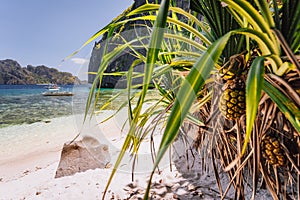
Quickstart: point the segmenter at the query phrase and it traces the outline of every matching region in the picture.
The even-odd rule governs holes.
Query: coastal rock
[[[115,33],[120,33],[125,41],[130,41],[137,38],[141,38],[145,36],[149,35],[149,30],[144,26],[146,23],[149,28],[151,25],[150,23],[143,20],[139,20],[134,22],[130,21],[123,26],[115,30]],[[126,49],[123,54],[119,56],[108,65],[106,71],[107,73],[116,72],[121,72],[128,71],[132,64],[137,58],[130,49]],[[107,35],[104,35],[102,39],[95,43],[90,60],[89,65],[88,72],[97,72],[101,63],[101,61],[105,45],[105,41],[107,40]],[[127,82],[126,77],[114,76],[110,76],[108,75],[103,77],[101,84],[101,88],[127,88]],[[130,7],[115,19],[124,20],[126,13],[135,9],[145,4],[147,0],[135,0],[132,6]],[[181,8],[187,11],[190,10],[190,0],[176,0],[176,6]],[[116,46],[115,44],[121,42],[114,38],[112,44],[107,45],[107,51],[112,52]],[[144,56],[146,55],[146,51],[142,44],[138,44],[142,47],[138,49],[136,48],[137,52]],[[132,81],[132,85],[140,84],[144,81],[142,77],[140,78],[134,78]],[[134,68],[134,72],[144,72],[144,65],[139,65]],[[96,76],[90,73],[88,76],[88,82],[92,84]],[[160,3],[162,0],[148,0],[149,3]],[[188,20],[181,16],[177,18],[183,21]],[[143,44],[148,44],[150,41],[142,41]],[[136,15],[133,17],[137,17]]]
[[[69,84],[80,83],[80,80],[75,76],[70,73],[66,72],[61,72],[54,68],[50,68],[43,65],[37,66],[28,65],[27,67],[21,67],[18,62],[10,59],[0,60],[0,84],[10,84],[8,85],[17,84],[35,84],[48,83],[65,84]]]
[[[73,175],[78,172],[83,172],[90,169],[103,168],[107,166],[111,160],[108,147],[107,145],[99,143],[99,141],[94,138],[89,136],[85,136],[82,140],[69,143],[65,143],[62,150],[61,155],[60,161],[56,173],[55,178],[63,177],[64,176],[69,176]]]

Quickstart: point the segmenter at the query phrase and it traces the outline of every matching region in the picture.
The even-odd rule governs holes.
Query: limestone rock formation
[[[0,84],[35,84],[48,83],[65,84],[69,84],[80,83],[80,80],[75,76],[70,73],[66,72],[61,72],[54,68],[50,68],[43,65],[37,66],[28,65],[27,67],[21,67],[18,62],[10,59],[0,60]]]
[[[141,28],[147,22],[140,20],[142,21],[129,22],[119,29],[115,30],[115,33],[121,33],[123,38],[130,42],[133,39],[140,38],[144,36],[149,35],[149,31],[145,28]],[[135,59],[137,58],[131,54],[132,50],[128,49],[124,51],[127,52],[119,56],[112,62],[108,66],[106,72],[115,72],[128,71]],[[104,48],[104,43],[107,39],[107,35],[104,35],[102,39],[95,43],[90,60],[88,71],[91,72],[97,72],[99,68]],[[106,88],[126,88],[127,84],[126,77],[114,76],[104,76],[102,80],[101,87]],[[190,0],[174,0],[176,6],[181,8],[187,11],[190,9]],[[124,13],[135,9],[146,3],[146,0],[135,0],[135,1],[131,8],[130,8]],[[108,52],[112,51],[115,47],[117,46],[113,45],[121,41],[114,40],[112,44],[108,45]],[[134,71],[139,72],[144,72],[144,65],[140,65],[136,67],[135,66]],[[135,78],[132,83],[133,85],[142,83],[143,78]],[[92,84],[96,76],[91,73],[88,77],[88,82]],[[145,56],[147,51],[143,48],[140,48],[136,50],[141,54]],[[149,3],[160,2],[162,0],[148,0]],[[182,16],[178,16],[180,20],[186,20]],[[148,44],[147,40],[143,44]],[[123,18],[121,13],[121,19],[125,19]],[[151,26],[151,23],[146,25]]]
[[[62,150],[61,155],[60,161],[56,173],[55,178],[57,178],[65,176],[69,176],[73,175],[78,172],[83,172],[90,169],[103,168],[107,166],[111,160],[108,147],[107,145],[99,143],[99,141],[94,138],[89,136],[85,136],[81,141],[75,141],[71,143],[65,143]]]

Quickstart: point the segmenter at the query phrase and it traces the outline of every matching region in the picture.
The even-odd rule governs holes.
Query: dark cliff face
[[[134,22],[127,22],[121,29],[123,30],[117,29],[115,32],[121,33],[122,37],[129,41],[149,35],[149,31],[143,25],[146,21],[136,21]],[[108,66],[106,72],[115,72],[128,71],[132,64],[137,58],[131,54],[133,50],[126,49],[123,54],[119,56],[112,62]],[[105,34],[100,41],[95,43],[90,60],[88,71],[90,72],[97,72],[101,63],[105,42],[107,38]],[[106,88],[126,88],[127,82],[125,77],[111,76],[104,76],[102,80],[101,87]],[[176,6],[181,8],[185,10],[189,10],[190,6],[190,0],[176,0]],[[134,4],[132,5],[131,10],[133,10],[138,7],[145,4],[147,0],[135,0]],[[111,52],[116,47],[116,43],[122,44],[121,40],[116,39],[112,42],[115,44],[108,44],[108,52]],[[139,65],[133,68],[135,72],[143,72],[145,66]],[[144,56],[146,55],[146,50],[142,47],[137,49],[138,53]],[[142,78],[135,78],[132,83],[133,85],[142,83]],[[88,77],[88,82],[92,84],[96,76],[90,74]],[[148,0],[149,3],[160,3],[162,0]],[[145,38],[144,44],[148,44],[148,42]],[[150,23],[146,25],[151,26]],[[183,17],[181,20],[185,20]]]
[[[67,72],[59,72],[57,69],[53,68],[49,68],[45,66],[41,65],[36,67],[29,65],[26,67],[22,68],[17,62],[13,60],[8,59],[6,60],[0,60],[0,84],[38,84],[45,83],[68,84],[72,84],[80,82],[78,78]]]

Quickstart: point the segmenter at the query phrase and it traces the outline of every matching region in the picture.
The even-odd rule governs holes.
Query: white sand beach
[[[8,148],[4,141],[2,141],[1,149],[0,174],[0,200],[39,199],[51,199],[63,200],[88,199],[92,200],[97,199],[102,199],[103,192],[112,170],[112,165],[116,160],[124,139],[124,134],[121,133],[122,127],[120,118],[116,117],[98,126],[93,125],[81,129],[81,134],[94,134],[100,142],[109,146],[109,150],[111,157],[111,164],[103,169],[96,169],[78,173],[72,176],[67,176],[59,178],[54,178],[59,162],[62,148],[64,143],[72,140],[76,136],[80,129],[79,122],[82,116],[69,116],[52,119],[48,123],[42,122],[26,125],[22,125],[4,128],[0,129],[1,133],[25,134],[22,141],[17,141]],[[181,144],[175,146],[176,152],[170,165],[169,158],[165,159],[160,167],[161,173],[154,174],[152,189],[152,197],[156,199],[219,199],[218,190],[214,178],[213,173],[202,173],[200,158],[191,156],[188,161],[185,156],[186,150]],[[141,152],[138,164],[135,171],[137,172],[132,182],[130,156],[126,155],[107,192],[105,199],[142,199],[152,167],[152,163],[149,147],[149,142],[145,142],[145,146],[141,147]],[[27,132],[35,137],[26,137]],[[221,176],[226,181],[226,176]]]
[[[78,120],[81,116],[70,116],[51,119],[48,123],[43,122],[14,126],[0,129],[2,135],[13,133],[14,135],[23,134],[21,141],[16,140],[12,146],[8,147],[4,140],[1,147],[0,176],[0,199],[77,199],[101,199],[107,181],[111,173],[112,168],[90,170],[70,176],[55,179],[54,177],[59,161],[62,148],[64,143],[73,139],[79,131]],[[145,189],[151,168],[151,164],[150,154],[145,153],[140,155],[142,160],[149,163],[144,164],[142,161],[141,167],[137,169],[138,174],[134,177],[136,181],[131,182],[131,165],[122,163],[120,170],[113,179],[111,186],[105,198],[126,199],[138,195],[141,198]],[[98,132],[104,132],[108,134],[101,141],[109,146],[113,164],[116,159],[120,148],[124,139],[121,135],[121,125],[120,118],[114,118],[99,126],[93,126],[83,129],[83,131]],[[166,173],[154,177],[154,182],[161,184],[165,178],[167,183],[172,188],[174,183],[180,180],[179,174],[175,171],[171,172],[166,164],[163,168]],[[170,193],[167,199],[173,199],[175,194]],[[168,191],[160,188],[162,194]],[[176,187],[180,186],[177,183]]]

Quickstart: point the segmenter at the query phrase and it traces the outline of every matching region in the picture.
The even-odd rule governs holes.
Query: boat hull
[[[44,96],[73,96],[74,94],[70,92],[45,92],[41,94]]]

